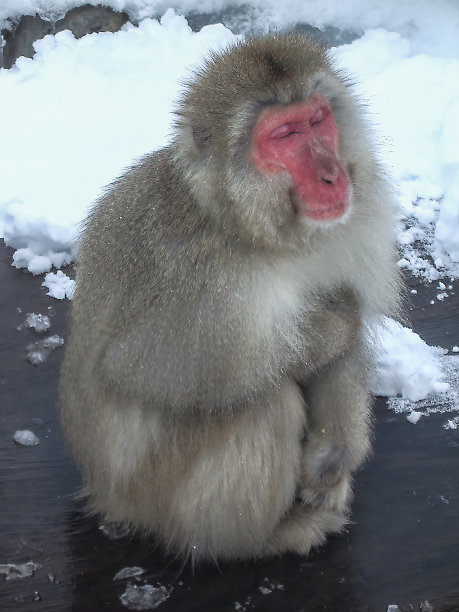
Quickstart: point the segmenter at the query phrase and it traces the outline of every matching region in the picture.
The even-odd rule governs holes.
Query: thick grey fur
[[[366,334],[381,317],[397,311],[399,279],[395,263],[393,195],[377,163],[363,112],[345,80],[333,68],[323,48],[299,35],[275,35],[238,43],[224,53],[212,55],[190,83],[177,107],[177,120],[171,145],[147,156],[111,185],[89,214],[80,242],[76,292],[60,386],[63,427],[82,471],[90,508],[109,520],[125,522],[156,537],[170,551],[191,558],[241,559],[294,551],[304,554],[347,523],[353,473],[370,451],[370,404]],[[294,206],[289,175],[263,176],[247,161],[251,134],[259,112],[268,105],[285,105],[307,98],[313,90],[328,97],[341,135],[339,157],[350,178],[353,191],[349,213],[339,222],[324,224],[309,220]]]

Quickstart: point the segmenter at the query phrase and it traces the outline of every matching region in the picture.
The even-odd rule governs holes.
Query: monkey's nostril
[[[322,181],[328,184],[333,184],[333,180],[325,177],[322,177]]]

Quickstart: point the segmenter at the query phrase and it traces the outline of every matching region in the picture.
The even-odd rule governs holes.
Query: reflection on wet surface
[[[345,534],[330,538],[326,545],[306,558],[290,555],[254,563],[210,564],[192,569],[162,555],[151,542],[101,527],[103,521],[84,516],[81,505],[73,497],[80,483],[79,474],[65,448],[59,426],[56,387],[63,350],[53,350],[42,364],[34,366],[26,360],[26,346],[40,339],[33,327],[22,326],[29,312],[49,316],[50,328],[45,332],[65,339],[68,302],[48,298],[39,278],[10,267],[12,251],[2,245],[0,249],[0,488],[0,611],[29,610],[86,612],[126,610],[144,600],[161,611],[223,612],[250,610],[269,612],[331,611],[350,612],[385,612],[390,604],[398,604],[400,611],[417,610],[427,600],[435,612],[459,612],[459,525],[458,430],[444,430],[445,414],[432,414],[413,425],[403,416],[388,411],[382,399],[376,403],[374,455],[356,477],[356,496],[353,507],[353,523]],[[454,294],[444,301],[430,305],[436,287],[422,287],[411,281],[418,291],[410,314],[414,328],[427,342],[448,348],[459,343],[459,283],[454,284]],[[38,445],[26,447],[13,442],[15,431],[30,430],[41,440]]]

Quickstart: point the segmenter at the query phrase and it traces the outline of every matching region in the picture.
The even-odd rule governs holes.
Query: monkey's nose
[[[320,169],[320,179],[327,184],[333,184],[337,181],[339,173],[339,167],[335,164],[331,162],[327,163],[324,163]]]

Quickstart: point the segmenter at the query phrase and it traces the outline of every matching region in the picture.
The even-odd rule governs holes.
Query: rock
[[[30,58],[34,56],[33,42],[44,37],[46,35],[52,33],[53,27],[50,22],[43,20],[38,14],[34,16],[22,16],[17,25],[10,30],[4,29],[2,33],[5,43],[3,50],[3,55],[2,68],[11,68],[18,57],[23,56]]]
[[[80,38],[89,33],[102,32],[117,32],[129,19],[128,15],[123,12],[118,12],[107,6],[99,6],[85,5],[69,10],[64,17],[55,23],[55,33],[67,29],[71,30],[76,38]]]

